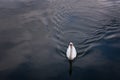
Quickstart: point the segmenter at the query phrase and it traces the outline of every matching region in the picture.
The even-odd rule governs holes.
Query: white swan
[[[75,48],[72,42],[70,42],[68,47],[67,50],[66,55],[69,60],[74,60],[72,59],[76,58],[77,53]]]

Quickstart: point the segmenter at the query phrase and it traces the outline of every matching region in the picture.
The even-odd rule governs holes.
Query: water
[[[0,80],[90,80],[120,80],[120,40],[120,0],[0,0]],[[70,62],[68,60],[66,57],[66,50],[70,41],[73,42],[77,50],[78,56],[74,61]]]

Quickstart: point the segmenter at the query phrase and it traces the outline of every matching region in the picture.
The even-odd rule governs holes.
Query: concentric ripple
[[[119,4],[120,4],[119,0],[112,1],[110,0],[97,0],[99,1],[93,0],[92,1],[86,0],[88,1],[80,0],[81,1],[75,0],[45,0],[43,5],[47,5],[43,10],[35,9],[20,16],[24,17],[23,24],[32,23],[30,22],[36,21],[45,26],[49,33],[49,37],[55,44],[54,46],[57,50],[57,52],[65,56],[65,53],[69,43],[71,41],[73,42],[77,50],[79,56],[80,55],[84,53],[90,49],[97,44],[99,44],[101,39],[107,39],[119,34],[120,30],[119,28],[120,24],[120,19],[119,15],[120,11],[119,8],[115,8],[118,7],[120,7]],[[39,1],[38,2],[39,4]]]

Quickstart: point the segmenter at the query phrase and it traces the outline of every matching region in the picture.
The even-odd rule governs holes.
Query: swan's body
[[[71,41],[67,49],[66,55],[69,60],[74,60],[72,59],[76,58],[77,53],[75,48],[72,42]]]

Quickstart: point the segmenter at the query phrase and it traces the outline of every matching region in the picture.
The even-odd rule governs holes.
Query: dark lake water
[[[120,80],[120,0],[0,0],[0,80]],[[66,52],[68,45],[70,41],[72,41],[77,51],[77,57],[71,64],[66,57]]]

